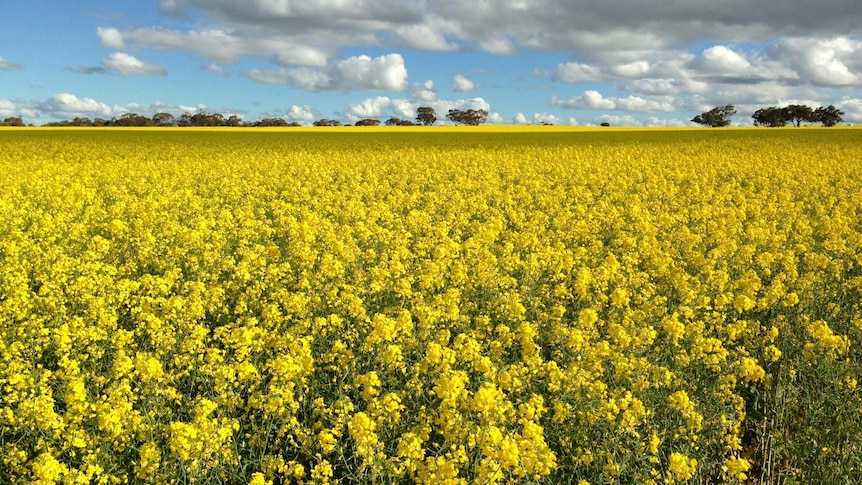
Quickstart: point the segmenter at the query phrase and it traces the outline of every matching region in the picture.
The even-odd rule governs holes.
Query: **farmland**
[[[862,471],[862,199],[862,130],[854,128],[621,130],[546,127],[231,130],[227,129],[0,129],[0,482],[5,483],[472,483],[739,483],[762,478],[773,483],[840,483]]]

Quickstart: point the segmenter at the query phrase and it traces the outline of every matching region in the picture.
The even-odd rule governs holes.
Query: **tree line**
[[[42,126],[61,127],[259,127],[279,127],[302,126],[297,122],[289,122],[282,118],[267,118],[255,121],[245,121],[237,115],[226,116],[220,113],[199,112],[195,114],[185,113],[177,117],[167,112],[161,112],[149,117],[135,113],[127,113],[110,119],[79,117],[73,119],[47,123]],[[430,126],[437,122],[436,112],[431,106],[418,107],[416,116],[414,120],[391,117],[384,122],[385,126],[413,126],[417,125]],[[488,111],[471,109],[466,110],[450,109],[446,117],[454,124],[477,125],[484,123],[488,116]],[[350,124],[342,124],[339,120],[323,118],[313,122],[313,126],[350,126]],[[21,117],[10,117],[1,122],[0,126],[26,126]],[[377,126],[381,124],[380,119],[367,118],[356,121],[355,126]]]
[[[832,127],[843,122],[844,112],[832,105],[814,109],[806,105],[791,104],[783,107],[776,107],[772,106],[759,109],[752,115],[754,126],[775,127],[781,127],[790,124],[799,128],[802,123],[819,123],[826,127]],[[727,105],[714,108],[694,117],[691,121],[695,123],[711,127],[720,127],[729,126],[731,122],[730,117],[738,113],[733,105]]]

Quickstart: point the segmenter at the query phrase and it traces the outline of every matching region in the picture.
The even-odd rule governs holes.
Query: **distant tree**
[[[218,113],[209,114],[203,111],[190,116],[190,125],[193,126],[201,127],[224,126],[224,115]]]
[[[737,112],[733,105],[727,105],[723,107],[715,107],[709,111],[696,116],[690,121],[711,127],[724,127],[730,125],[730,117]]]
[[[610,125],[610,123],[608,122],[602,122],[600,125],[600,126],[605,127],[609,127]]]
[[[396,117],[391,117],[383,123],[387,126],[413,126],[417,124],[410,120],[401,119]]]
[[[776,127],[781,127],[786,125],[791,119],[791,112],[785,108],[781,108],[772,106],[770,107],[758,109],[752,116],[755,126]]]
[[[117,120],[113,123],[117,126],[135,127],[148,126],[152,124],[151,120],[144,116],[140,115],[136,113],[125,113]]]
[[[185,127],[192,126],[191,121],[192,116],[191,114],[186,112],[181,115],[180,116],[180,117],[176,119],[176,125],[178,126]]]
[[[487,120],[488,114],[487,110],[481,109],[477,110],[471,109],[464,111],[457,109],[450,109],[446,117],[455,124],[465,124],[474,126],[482,124]]]
[[[416,123],[426,126],[432,125],[437,121],[435,110],[431,107],[419,107],[417,110]]]
[[[380,124],[380,120],[374,119],[361,119],[355,123],[355,126],[377,126]]]
[[[3,120],[2,126],[13,126],[20,127],[25,126],[25,125],[21,117],[8,117]]]
[[[827,106],[829,107],[819,107],[813,112],[813,116],[816,121],[822,123],[823,126],[828,127],[832,127],[843,122],[843,117],[845,113],[832,105]]]
[[[447,119],[449,119],[453,124],[457,125],[463,122],[463,112],[458,109],[450,109],[447,114]]]
[[[314,122],[312,126],[341,126],[342,124],[340,121],[332,119],[321,119]]]
[[[282,118],[266,118],[257,122],[254,126],[263,127],[275,127],[288,126],[287,121]]]
[[[465,112],[464,119],[464,123],[470,125],[476,126],[484,123],[487,121],[488,113],[486,110],[482,109],[476,110],[470,109]]]
[[[72,120],[71,125],[73,126],[84,127],[89,126],[93,126],[93,122],[88,118],[84,117],[76,117]]]
[[[169,113],[164,112],[160,112],[155,114],[152,118],[153,124],[157,126],[173,126],[175,123],[175,119],[173,115]]]
[[[243,121],[239,116],[235,115],[231,115],[229,118],[224,121],[224,126],[238,127],[243,125]]]
[[[810,106],[804,105],[789,105],[784,108],[789,122],[793,123],[796,127],[800,127],[802,122],[811,123],[818,121],[814,116],[814,111]]]

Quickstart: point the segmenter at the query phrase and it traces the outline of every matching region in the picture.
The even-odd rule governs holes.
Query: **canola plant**
[[[838,481],[862,473],[862,365],[862,132],[856,129],[665,130],[463,128],[449,129],[184,130],[5,129],[0,139],[0,483],[184,483],[343,483],[497,484],[502,483],[740,483],[749,478],[798,483]]]

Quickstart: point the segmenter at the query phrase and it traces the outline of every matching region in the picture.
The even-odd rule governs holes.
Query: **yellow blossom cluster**
[[[859,345],[862,341],[862,135],[857,129],[599,131],[536,127],[529,129],[267,131],[195,130],[1,130],[0,145],[0,483],[315,483],[673,483],[740,482],[770,470],[805,484],[858,468],[862,447]]]

